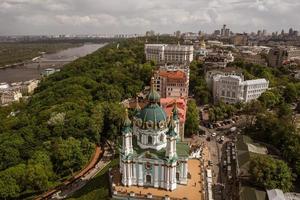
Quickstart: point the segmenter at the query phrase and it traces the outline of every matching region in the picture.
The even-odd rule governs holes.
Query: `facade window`
[[[152,145],[152,137],[150,136],[148,136],[148,144],[151,145]]]
[[[151,184],[151,175],[146,175],[146,182],[147,184]]]
[[[179,181],[180,174],[177,172],[176,175],[176,180]]]
[[[151,165],[148,161],[145,166],[146,169],[149,170],[151,169]]]
[[[236,97],[235,92],[232,92],[232,97],[235,98]]]
[[[225,96],[225,92],[226,91],[222,90],[222,96]]]
[[[164,136],[165,135],[161,134],[160,139],[161,142],[163,142],[164,138]]]

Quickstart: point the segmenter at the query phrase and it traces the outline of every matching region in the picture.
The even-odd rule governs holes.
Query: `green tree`
[[[292,180],[293,182],[292,173],[288,166],[285,162],[280,160],[274,159],[268,156],[255,156],[255,157],[251,159],[249,169],[249,171],[252,177],[256,184],[267,189],[281,189],[285,192],[288,192],[292,189],[293,185]]]
[[[299,95],[299,91],[295,84],[291,83],[290,83],[288,84],[287,84],[286,88],[285,86],[283,97],[284,97],[286,102],[289,103],[291,103],[297,101],[298,95]]]
[[[185,127],[185,135],[190,136],[193,134],[197,134],[199,131],[199,122],[200,124],[199,118],[199,114],[197,106],[195,100],[189,100],[188,105]]]
[[[273,108],[278,104],[279,104],[281,100],[281,95],[276,91],[268,90],[262,94],[259,98],[258,100],[261,101],[266,108]]]

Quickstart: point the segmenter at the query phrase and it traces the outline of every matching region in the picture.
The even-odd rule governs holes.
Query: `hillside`
[[[22,102],[8,107],[0,108],[0,189],[0,198],[17,199],[32,195],[46,190],[50,187],[57,185],[85,165],[93,151],[95,143],[100,143],[102,138],[113,138],[119,134],[123,113],[123,109],[119,103],[122,99],[133,96],[143,88],[149,81],[153,67],[150,63],[145,63],[143,52],[144,40],[127,40],[121,42],[117,50],[117,43],[112,43],[88,56],[79,59],[64,67],[62,71],[54,74],[42,81],[35,93],[28,102]],[[11,112],[17,112],[16,116],[10,115]]]

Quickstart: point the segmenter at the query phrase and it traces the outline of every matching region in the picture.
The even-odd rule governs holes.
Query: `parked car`
[[[214,131],[211,136],[214,137],[217,135]]]

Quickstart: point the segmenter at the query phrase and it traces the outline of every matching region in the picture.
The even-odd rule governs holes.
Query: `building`
[[[153,61],[157,63],[158,64],[167,64],[165,63],[174,64],[189,64],[193,59],[193,50],[194,50],[192,45],[184,45],[176,44],[178,45],[170,44],[145,44],[145,50],[146,60],[149,61]]]
[[[268,62],[269,66],[274,67],[281,67],[285,61],[287,61],[297,57],[300,57],[300,50],[299,48],[291,47],[275,47],[277,48],[273,48],[269,51],[268,58]]]
[[[151,88],[150,92],[147,97],[149,103],[142,109],[136,108],[132,124],[127,111],[122,130],[122,148],[120,151],[120,165],[121,181],[123,185],[128,187],[133,186],[142,186],[165,189],[171,191],[175,190],[180,185],[186,185],[188,182],[188,168],[187,164],[189,153],[189,146],[185,143],[179,141],[178,136],[179,119],[177,109],[175,106],[170,116],[167,116],[166,112],[159,106],[160,96],[155,90],[154,85],[154,79],[152,79]]]
[[[249,102],[249,101],[257,99],[264,92],[268,89],[269,83],[266,79],[259,79],[243,81],[243,78],[239,76],[233,75],[223,76],[225,75],[217,75],[213,77],[213,94],[214,102],[216,102],[221,101],[225,103],[234,104],[240,102]]]
[[[205,75],[205,79],[208,86],[208,88],[212,89],[213,79],[214,76],[219,75],[227,76],[231,75],[238,76],[242,78],[243,81],[244,79],[244,77],[241,69],[232,67],[225,67],[227,68],[214,69],[207,71]]]
[[[253,51],[245,51],[241,52],[239,56],[237,57],[241,59],[246,63],[249,63],[261,65],[265,65],[265,66],[267,65],[267,61],[265,57],[261,54],[252,52]]]
[[[188,80],[187,74],[181,71],[165,71],[159,70],[154,74],[155,82],[155,88],[162,98],[177,98],[182,97],[187,98],[188,96],[189,81]]]
[[[246,46],[248,43],[248,38],[247,34],[236,34],[232,39],[232,43],[236,46]]]
[[[4,92],[0,94],[1,96],[1,105],[5,105],[15,102],[19,101],[22,97],[22,96],[21,92],[17,91],[13,91],[7,90],[9,91],[4,91]]]
[[[229,63],[234,61],[234,57],[231,52],[232,51],[221,51],[217,52],[209,53],[204,59],[204,66],[206,70],[221,68],[225,68],[227,65]]]

